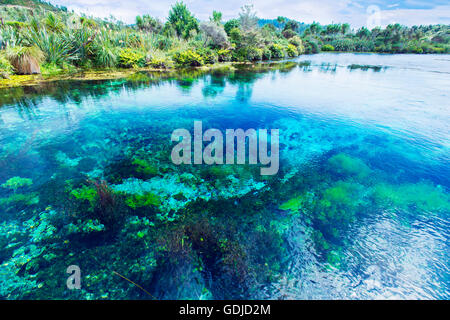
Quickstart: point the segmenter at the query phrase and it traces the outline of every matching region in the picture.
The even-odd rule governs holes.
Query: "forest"
[[[102,19],[77,14],[43,1],[33,0],[0,0],[0,78],[8,78],[12,74],[44,74],[51,75],[82,70],[126,68],[145,68],[162,70],[228,63],[243,63],[294,58],[300,55],[334,51],[341,52],[412,53],[419,54],[449,52],[450,30],[448,25],[404,26],[395,23],[384,28],[377,27],[371,30],[364,27],[355,30],[348,23],[323,25],[317,23],[307,24],[283,17],[270,20],[258,18],[253,6],[247,5],[242,7],[236,18],[225,21],[220,11],[212,11],[209,21],[199,21],[183,2],[177,2],[171,8],[164,22],[148,14],[137,16],[134,24],[128,25],[114,18]]]

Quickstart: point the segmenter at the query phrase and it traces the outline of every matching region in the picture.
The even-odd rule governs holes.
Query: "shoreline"
[[[125,78],[141,72],[148,72],[164,74],[174,74],[186,71],[198,71],[207,72],[223,70],[232,71],[236,70],[236,66],[247,66],[256,65],[256,63],[240,62],[228,62],[224,63],[217,63],[213,65],[208,65],[199,67],[185,68],[163,69],[150,68],[146,67],[142,68],[130,68],[102,69],[80,70],[73,72],[64,73],[64,71],[53,75],[47,74],[25,75],[10,75],[8,79],[0,79],[0,89],[35,86],[51,82],[68,80],[73,81],[111,80]]]
[[[30,87],[57,81],[76,81],[111,80],[127,78],[138,73],[145,72],[172,75],[193,71],[200,72],[226,71],[231,72],[237,70],[238,67],[249,67],[253,68],[259,65],[263,65],[267,67],[275,69],[275,65],[289,62],[293,62],[301,56],[313,56],[318,54],[304,54],[294,58],[288,59],[248,62],[219,62],[212,65],[206,65],[197,67],[183,68],[161,69],[148,67],[136,68],[95,69],[91,69],[85,70],[81,69],[67,72],[64,69],[60,72],[53,74],[19,75],[10,75],[8,79],[0,79],[0,89],[24,87]],[[336,52],[320,52],[320,54],[338,54],[342,53],[365,54],[396,55],[400,54],[365,52]],[[447,54],[438,54],[442,56]],[[417,55],[423,55],[425,54],[415,54]]]

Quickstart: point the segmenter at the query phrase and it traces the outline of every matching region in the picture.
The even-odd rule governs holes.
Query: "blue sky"
[[[450,0],[406,0],[396,1],[374,0],[364,1],[358,0],[250,0],[184,0],[196,17],[202,20],[207,20],[213,10],[218,10],[222,12],[225,19],[236,17],[241,6],[247,4],[253,4],[260,18],[275,18],[280,15],[308,23],[315,21],[325,24],[343,22],[349,22],[353,27],[383,25],[396,22],[407,25],[422,24],[435,24],[439,23],[450,24]],[[76,11],[99,17],[106,17],[113,16],[128,23],[133,23],[136,15],[149,14],[164,20],[168,13],[170,7],[177,0],[50,0],[51,3],[65,6]]]

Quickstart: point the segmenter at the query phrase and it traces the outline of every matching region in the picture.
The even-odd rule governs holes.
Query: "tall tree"
[[[188,9],[186,5],[182,2],[178,2],[174,5],[173,5],[169,13],[168,21],[176,31],[177,36],[185,38],[189,38],[193,31],[199,32],[199,25],[197,19],[193,15]]]

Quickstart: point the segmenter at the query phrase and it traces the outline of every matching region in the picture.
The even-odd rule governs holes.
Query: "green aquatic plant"
[[[305,195],[301,195],[296,197],[295,197],[283,203],[279,206],[279,209],[287,211],[288,210],[292,212],[293,213],[298,213],[305,205],[308,200]]]
[[[31,186],[33,183],[32,179],[26,178],[24,178],[16,176],[16,177],[11,178],[1,185],[4,188],[10,189],[14,191],[15,193],[17,190],[17,189],[28,186]]]
[[[98,196],[97,191],[94,186],[89,186],[85,185],[80,188],[79,188],[72,190],[70,194],[78,200],[83,201],[88,201],[90,205],[90,209],[94,209],[95,205],[96,205],[97,197]]]
[[[125,201],[126,205],[133,209],[142,208],[142,207],[159,206],[161,203],[160,198],[156,195],[150,192],[149,192],[142,194],[138,194],[132,195],[127,197]]]
[[[368,176],[371,172],[371,170],[361,159],[353,157],[343,153],[338,154],[333,156],[328,160],[329,167],[330,165],[331,170],[338,174],[342,175],[346,175],[355,176],[359,178],[364,178]]]
[[[20,194],[16,193],[7,198],[0,198],[0,205],[11,205],[18,204],[31,205],[38,204],[39,202],[39,195],[36,193]]]
[[[409,184],[393,185],[385,183],[381,183],[376,185],[373,190],[373,196],[375,203],[384,207],[392,207],[406,209],[413,207],[423,212],[450,211],[450,196],[441,186],[435,186],[429,182],[420,182],[415,184]]]
[[[136,172],[140,174],[140,177],[144,178],[148,178],[154,176],[158,174],[158,168],[153,165],[148,161],[144,159],[136,158],[135,158],[132,163],[135,167],[136,168]]]

